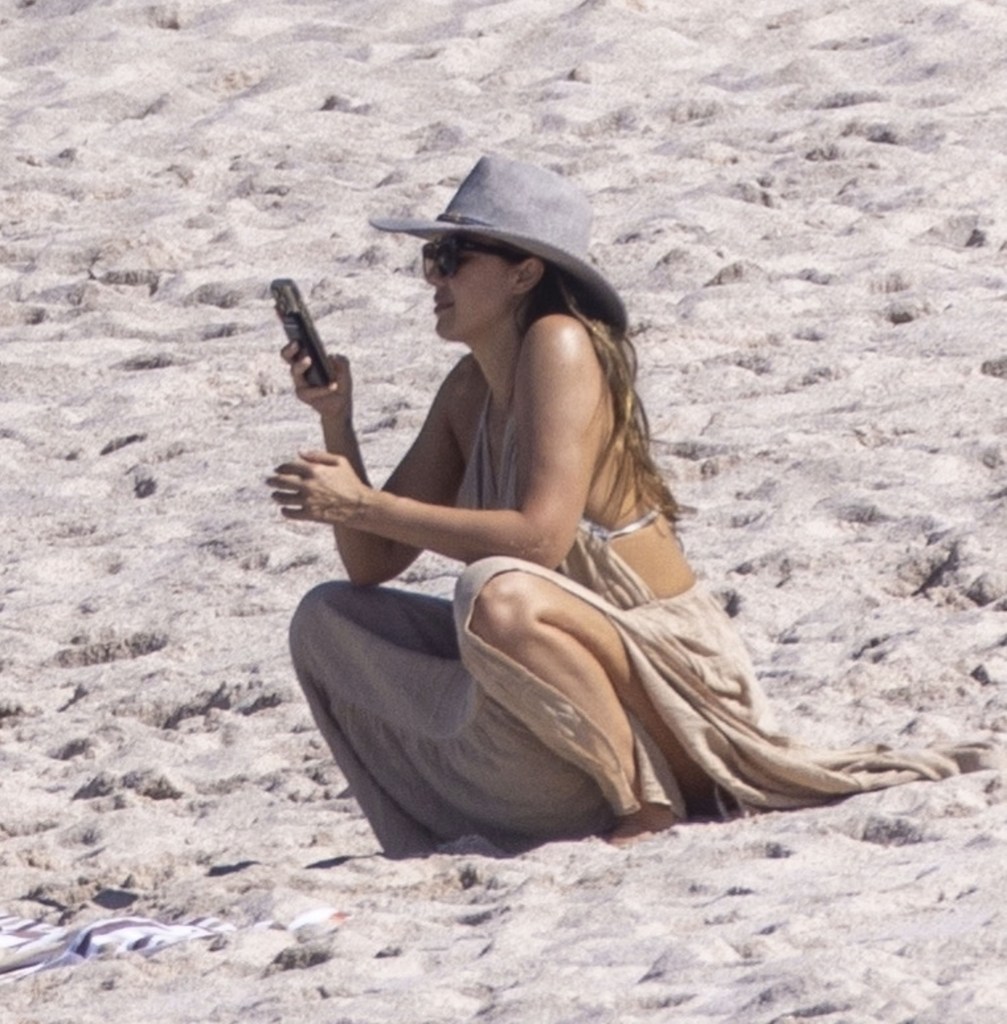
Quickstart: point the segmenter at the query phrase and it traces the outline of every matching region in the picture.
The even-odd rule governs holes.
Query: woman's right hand
[[[352,414],[352,376],[348,359],[341,355],[329,356],[330,384],[321,387],[310,384],[304,377],[312,362],[308,356],[302,356],[296,343],[290,342],[281,351],[281,356],[289,367],[297,398],[310,406],[323,418],[338,418],[349,419]]]

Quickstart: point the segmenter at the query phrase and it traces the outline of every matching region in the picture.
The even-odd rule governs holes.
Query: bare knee
[[[542,582],[537,577],[518,571],[509,571],[492,577],[481,589],[474,603],[469,626],[475,634],[495,646],[502,646],[513,642],[526,635],[540,620],[540,614],[544,601]]]

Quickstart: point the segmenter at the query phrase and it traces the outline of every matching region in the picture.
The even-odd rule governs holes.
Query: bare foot
[[[635,842],[671,828],[679,822],[679,818],[671,808],[664,804],[645,804],[637,811],[619,818],[614,829],[604,836],[605,840],[615,846],[628,846]]]

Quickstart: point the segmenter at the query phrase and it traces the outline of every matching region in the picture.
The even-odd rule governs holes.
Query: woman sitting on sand
[[[696,581],[675,534],[676,505],[651,458],[646,420],[634,387],[634,359],[620,296],[587,260],[590,206],[572,182],[547,170],[493,156],[480,159],[443,214],[434,221],[374,221],[375,227],[422,237],[424,276],[432,287],[437,334],[470,349],[444,380],[415,442],[380,491],[369,485],[353,430],[351,373],[345,357],[332,358],[333,384],[319,389],[304,380],[310,361],[289,345],[283,350],[299,397],[319,413],[326,447],[280,466],[268,481],[286,518],[332,524],[349,581],[322,584],[304,597],[290,629],[293,661],[315,718],[385,851],[393,857],[425,852],[463,836],[480,835],[509,850],[552,839],[604,834],[619,843],[695,817],[820,803],[860,791],[959,772],[961,751],[895,755],[877,750],[815,751],[775,734],[747,656],[722,608]],[[452,602],[376,585],[400,575],[425,548],[465,563]]]

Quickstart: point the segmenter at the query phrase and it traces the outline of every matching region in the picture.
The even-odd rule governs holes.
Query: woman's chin
[[[453,329],[452,319],[445,315],[439,315],[436,321],[435,328],[435,332],[442,340],[454,342],[457,342],[465,340]]]

